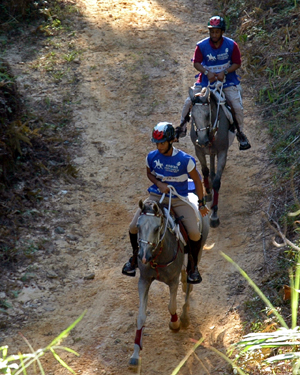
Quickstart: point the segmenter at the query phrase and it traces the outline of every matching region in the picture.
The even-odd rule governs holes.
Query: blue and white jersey
[[[223,36],[223,42],[219,48],[212,48],[209,37],[197,43],[197,45],[201,52],[203,59],[201,63],[206,69],[213,73],[218,73],[227,69],[232,65],[232,55],[235,47],[237,49],[236,43],[231,39]],[[229,86],[238,85],[240,81],[235,71],[226,75],[226,79],[224,83],[224,88]],[[202,74],[201,81],[202,86],[205,87],[209,84],[207,76]]]
[[[196,167],[196,163],[195,159],[191,156],[180,150],[173,148],[173,152],[171,156],[166,156],[162,154],[157,150],[155,150],[149,153],[146,158],[146,163],[152,174],[159,180],[163,182],[173,186],[180,195],[184,196],[188,196],[188,174]],[[158,188],[154,183],[148,190],[149,193],[162,194]]]

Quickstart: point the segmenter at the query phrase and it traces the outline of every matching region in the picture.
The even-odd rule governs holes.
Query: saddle
[[[178,217],[172,207],[171,206],[170,215],[168,212],[168,206],[164,204],[161,204],[161,208],[164,213],[164,216],[168,218],[168,228],[172,233],[176,234],[177,239],[181,240],[186,248],[186,244],[187,244],[189,240],[187,232],[181,220],[182,217]]]
[[[230,101],[226,98],[224,93],[219,93],[221,92],[217,90],[219,89],[215,89],[210,91],[217,105],[218,101],[220,105],[229,121],[230,125],[229,130],[233,133],[235,133],[235,130],[239,131],[239,127],[238,123],[236,119],[235,113]]]

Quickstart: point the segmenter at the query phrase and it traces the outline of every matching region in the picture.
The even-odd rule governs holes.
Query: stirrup
[[[132,262],[132,256],[124,265],[122,269],[122,274],[133,277],[137,274],[136,273],[137,264]]]
[[[187,283],[192,284],[197,284],[201,283],[202,279],[202,278],[199,272],[197,267],[195,267],[194,271],[190,270],[188,271],[187,276]]]
[[[246,150],[251,148],[251,146],[246,136],[243,132],[238,132],[236,135],[237,139],[239,143],[239,149],[242,150]]]
[[[248,142],[247,144],[240,144],[239,146],[239,150],[246,150],[251,148],[251,146]]]

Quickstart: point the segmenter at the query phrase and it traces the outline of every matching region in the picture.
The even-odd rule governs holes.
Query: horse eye
[[[155,232],[158,232],[160,228],[159,224],[158,227],[157,225],[154,229]]]

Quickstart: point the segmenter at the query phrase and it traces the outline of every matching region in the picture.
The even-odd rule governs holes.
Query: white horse
[[[201,93],[194,95],[193,90],[190,89],[189,94],[192,101],[191,117],[192,121],[190,136],[195,148],[196,154],[200,162],[204,179],[204,184],[208,196],[212,202],[211,208],[212,212],[210,219],[210,223],[211,227],[217,227],[220,222],[217,212],[218,208],[219,191],[221,186],[221,179],[226,163],[228,150],[234,139],[235,135],[229,119],[230,114],[227,108],[220,104],[221,94],[217,98],[218,92],[211,91],[208,87],[203,89]],[[210,156],[210,169],[208,168],[206,160],[206,155]],[[215,159],[217,157],[217,164],[215,167]]]
[[[184,258],[184,242],[183,238],[179,239],[180,235],[178,229],[169,213],[170,211],[170,203],[169,210],[164,209],[160,204],[152,201],[148,201],[144,203],[140,200],[139,205],[141,213],[137,223],[138,227],[139,250],[138,255],[138,266],[140,270],[140,275],[138,286],[140,304],[139,309],[133,355],[130,358],[129,365],[135,367],[139,365],[139,354],[142,347],[142,339],[146,318],[146,313],[148,298],[148,292],[153,281],[156,280],[163,282],[169,286],[170,294],[170,299],[168,307],[171,317],[169,324],[169,328],[175,331],[179,330],[181,325],[185,327],[189,326],[188,308],[189,310],[189,297],[192,289],[192,285],[187,283],[187,277],[186,272],[183,268]],[[209,221],[208,216],[202,218],[195,205],[201,228],[201,249],[198,256],[198,262],[200,261],[203,247],[206,241],[209,230]],[[179,320],[177,313],[177,303],[176,301],[180,275],[183,285],[183,290],[186,294],[185,301],[182,313]]]

